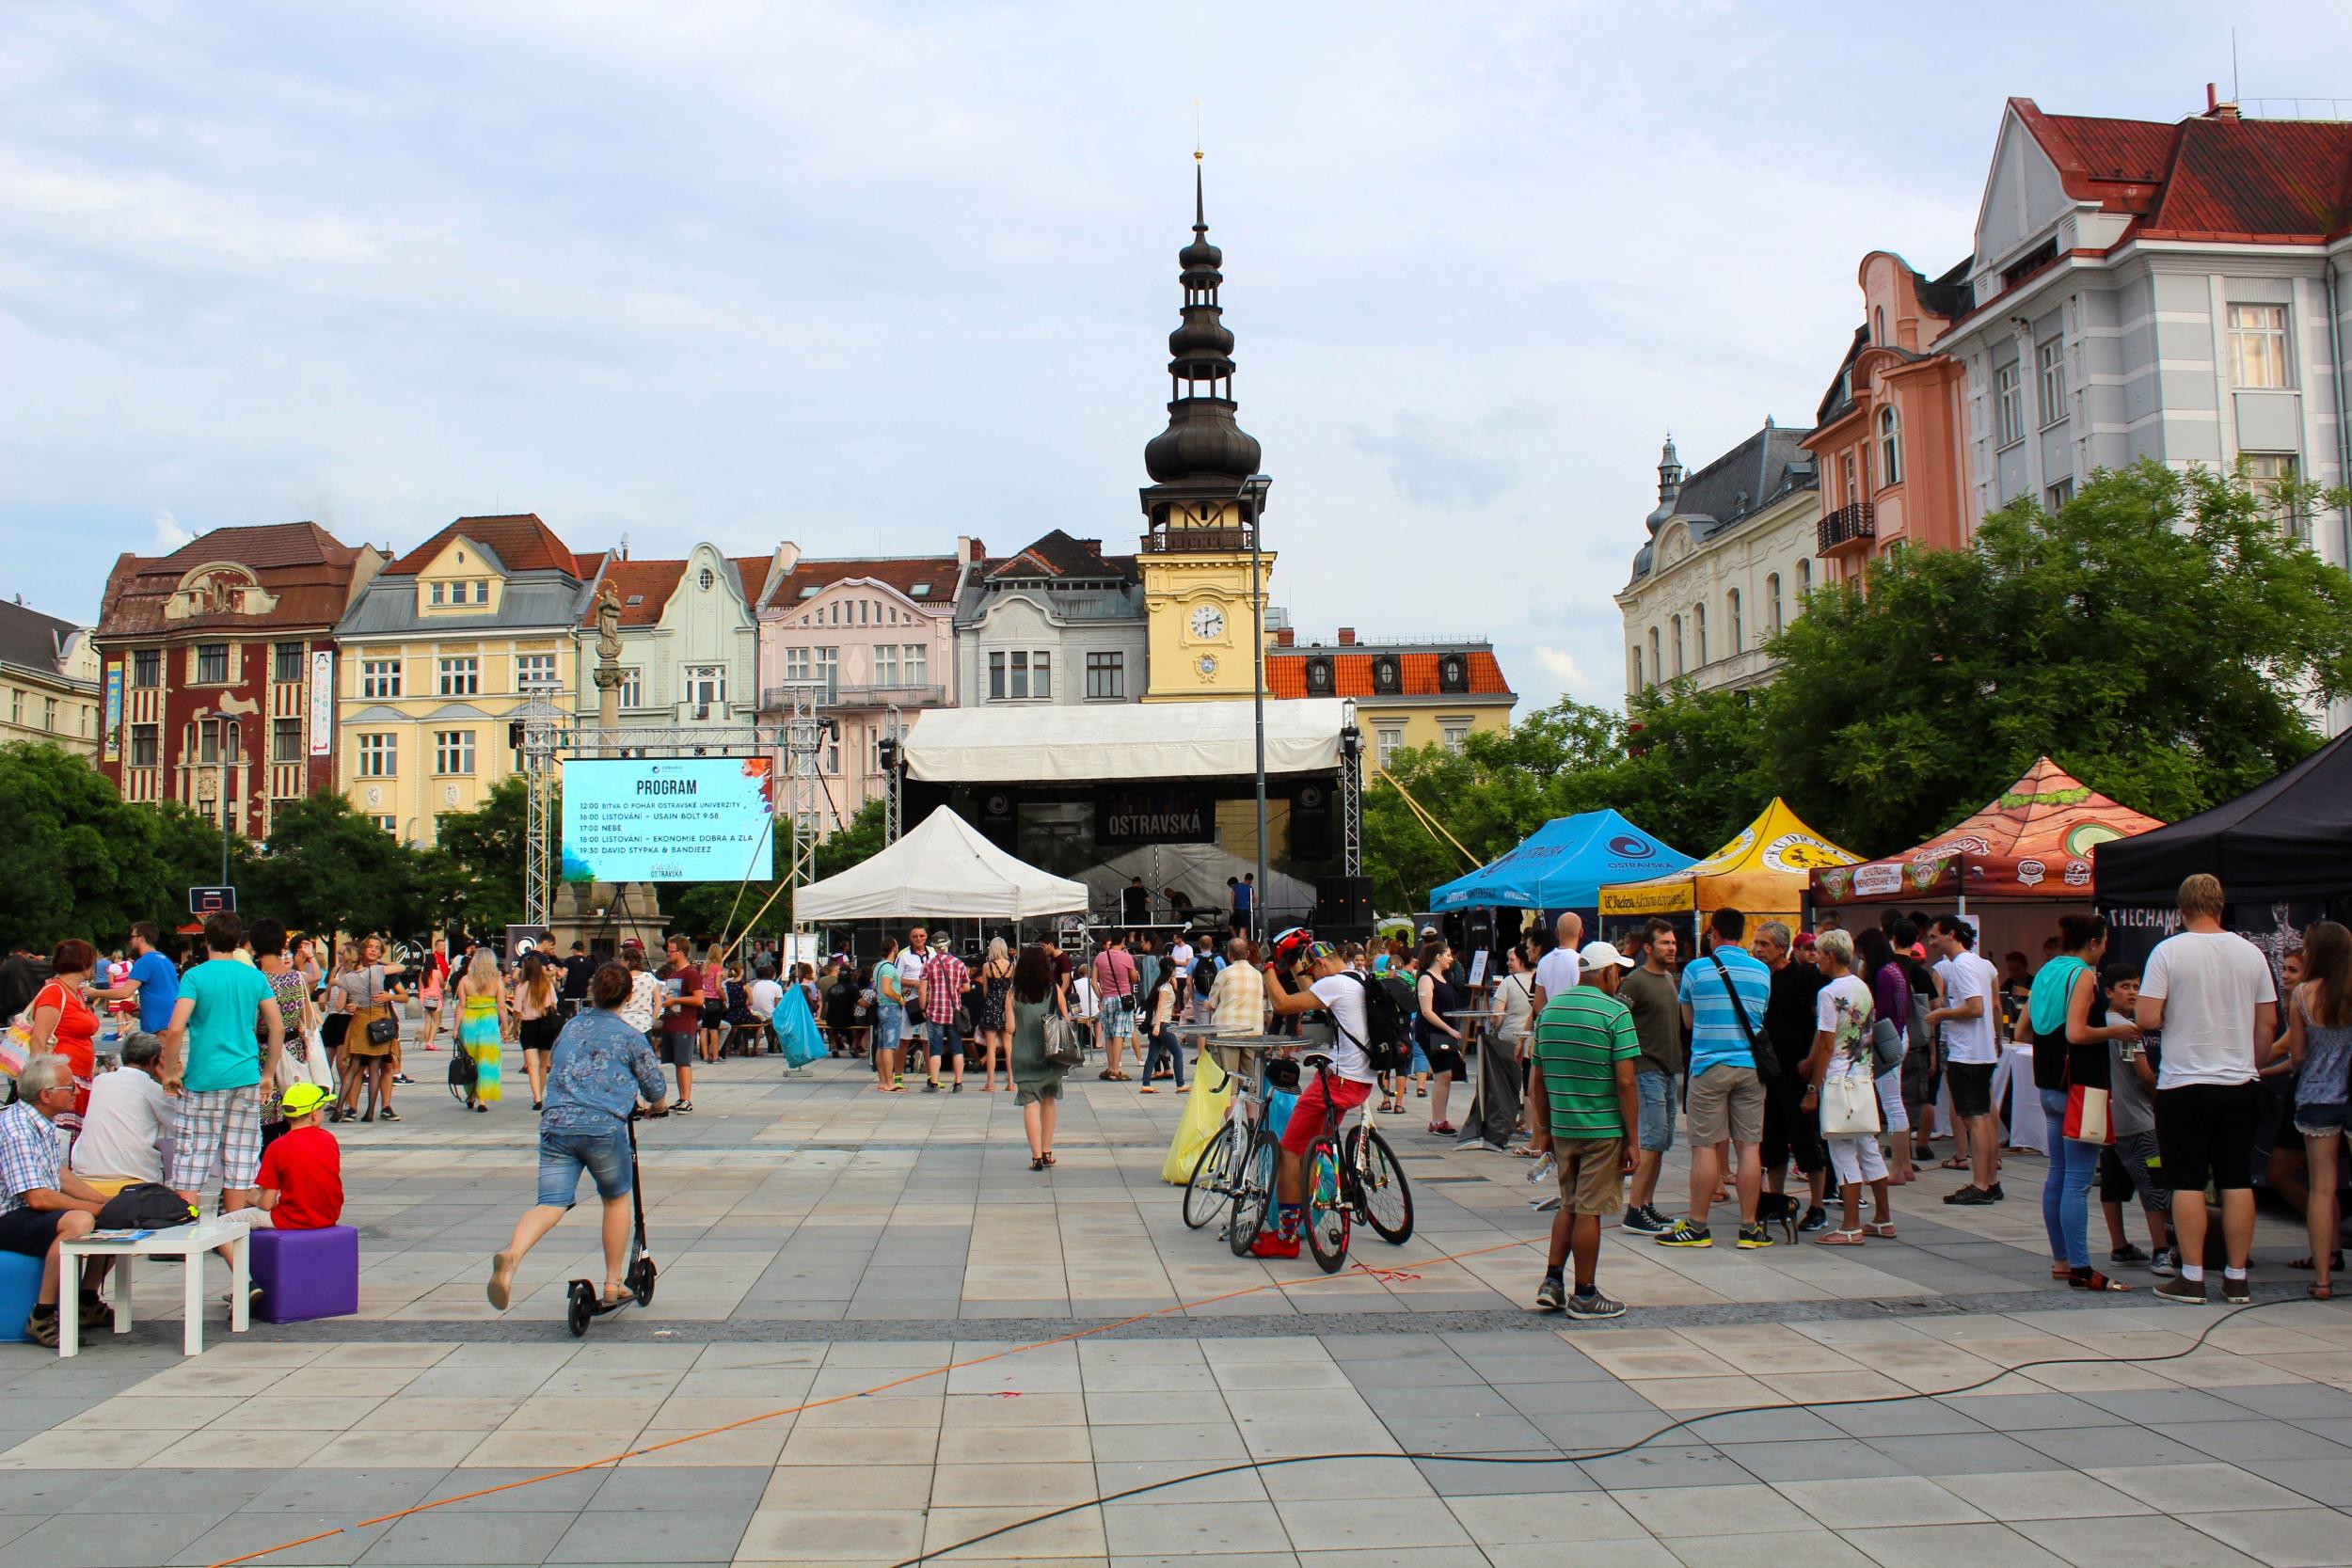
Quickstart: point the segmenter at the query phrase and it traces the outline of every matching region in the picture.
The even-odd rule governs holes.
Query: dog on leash
[[[1786,1243],[1793,1245],[1797,1239],[1797,1226],[1802,1213],[1802,1205],[1797,1197],[1785,1194],[1765,1192],[1759,1195],[1756,1217],[1758,1223],[1769,1227],[1778,1227]]]

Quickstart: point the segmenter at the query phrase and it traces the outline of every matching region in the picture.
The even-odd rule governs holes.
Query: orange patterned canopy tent
[[[2007,793],[1948,831],[1912,850],[1856,865],[1822,867],[1812,872],[1813,898],[1820,906],[1973,897],[2088,901],[2093,895],[2091,847],[2161,827],[2163,823],[2088,788],[2045,755]]]

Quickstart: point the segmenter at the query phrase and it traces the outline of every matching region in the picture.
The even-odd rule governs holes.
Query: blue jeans
[[[634,1186],[627,1129],[618,1127],[609,1132],[543,1130],[540,1134],[537,1204],[569,1210],[576,1203],[579,1180],[583,1171],[594,1178],[598,1196],[607,1200],[628,1196]]]
[[[873,1050],[879,1051],[894,1051],[898,1048],[904,1021],[903,1007],[882,1001],[878,1002],[875,1012]]]
[[[1665,1073],[1636,1070],[1639,1114],[1637,1147],[1643,1150],[1662,1155],[1673,1148],[1676,1120],[1677,1099],[1674,1077]]]
[[[2064,1089],[2040,1089],[2039,1094],[2051,1131],[2049,1164],[2042,1191],[2042,1212],[2052,1259],[2063,1259],[2071,1268],[2089,1268],[2089,1190],[2097,1179],[2100,1146],[2066,1138],[2061,1133],[2069,1097]]]
[[[1142,1082],[1148,1085],[1152,1082],[1157,1063],[1165,1056],[1173,1063],[1174,1082],[1179,1090],[1184,1085],[1183,1049],[1179,1037],[1170,1030],[1154,1031],[1151,1038],[1142,1069]]]

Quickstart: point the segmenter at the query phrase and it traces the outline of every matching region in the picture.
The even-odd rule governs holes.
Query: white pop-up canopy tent
[[[796,923],[821,924],[905,917],[1026,919],[1087,909],[1089,897],[1087,885],[1039,870],[994,847],[948,807],[942,806],[895,843],[858,865],[799,889],[793,903]]]

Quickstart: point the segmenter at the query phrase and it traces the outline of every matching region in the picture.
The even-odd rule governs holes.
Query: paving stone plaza
[[[1958,1211],[1936,1201],[1961,1177],[1934,1170],[1898,1195],[1901,1240],[1837,1248],[1670,1251],[1611,1230],[1600,1280],[1632,1310],[1592,1327],[1530,1310],[1547,1217],[1531,1212],[1526,1162],[1395,1132],[1416,1189],[1418,1233],[1401,1248],[1364,1235],[1346,1272],[1232,1259],[1211,1231],[1189,1232],[1159,1167],[1183,1100],[1073,1075],[1053,1172],[1033,1175],[1009,1094],[877,1095],[862,1064],[828,1060],[795,1075],[770,1057],[704,1070],[693,1115],[645,1124],[644,1165],[658,1299],[568,1336],[562,1284],[597,1270],[591,1204],[531,1257],[511,1311],[486,1307],[485,1263],[531,1196],[536,1144],[527,1101],[469,1117],[429,1084],[405,1091],[401,1124],[343,1127],[348,1208],[365,1248],[360,1315],[230,1336],[215,1322],[200,1357],[181,1357],[176,1270],[145,1270],[134,1334],[94,1334],[73,1360],[27,1345],[0,1346],[0,1568],[222,1564],[858,1563],[1041,1561],[1209,1568],[1880,1564],[2270,1565],[2352,1564],[2352,1308],[2301,1299],[2299,1229],[2265,1213],[2255,1251],[2256,1309],[2191,1342],[2220,1315],[2127,1295],[2050,1291],[2037,1202],[2042,1161],[2015,1156],[2003,1206]],[[1232,1471],[1024,1525],[1055,1509],[1245,1461],[1355,1455]]]

